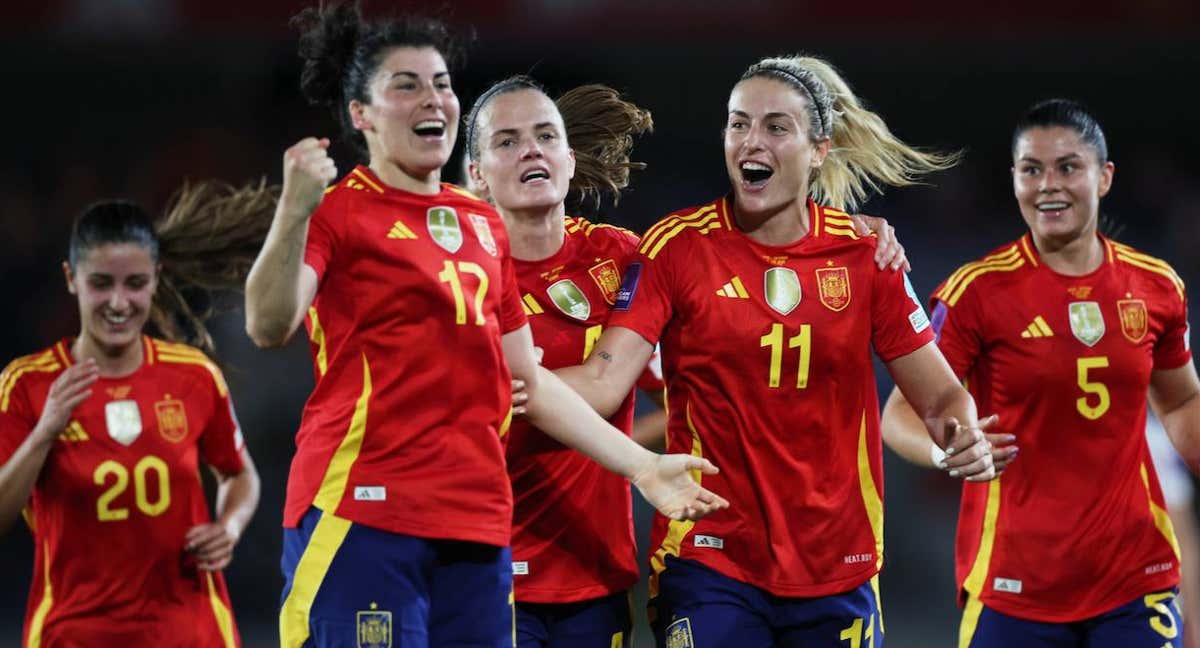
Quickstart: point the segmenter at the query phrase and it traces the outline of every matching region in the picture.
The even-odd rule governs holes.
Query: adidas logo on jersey
[[[748,299],[749,297],[739,277],[735,276],[721,288],[715,291],[718,296],[739,299]]]
[[[1053,337],[1053,332],[1043,318],[1039,314],[1033,321],[1021,334],[1021,338],[1030,338]]]
[[[89,436],[82,426],[78,421],[71,421],[67,428],[58,436],[58,440],[66,442],[76,442],[89,440]]]
[[[402,222],[398,220],[393,225],[387,236],[388,239],[417,239],[415,233]]]

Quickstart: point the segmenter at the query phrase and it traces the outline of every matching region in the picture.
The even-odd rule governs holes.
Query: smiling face
[[[436,172],[448,161],[456,139],[460,112],[459,101],[452,88],[449,72],[441,54],[433,47],[397,47],[386,52],[370,79],[367,88],[368,102],[351,101],[349,108],[353,125],[365,135],[373,166],[380,160],[386,160],[412,178],[423,179]]]
[[[549,210],[561,206],[567,194],[575,169],[575,156],[567,143],[564,124],[555,104],[544,93],[531,89],[522,89],[496,95],[480,112],[476,123],[479,157],[470,167],[472,177],[502,211]]]
[[[148,248],[136,243],[109,243],[97,246],[89,250],[79,258],[73,271],[68,263],[63,264],[69,291],[77,297],[80,310],[81,336],[109,355],[117,355],[137,342],[150,313],[150,309],[157,282],[156,265]]]
[[[1096,236],[1099,200],[1110,191],[1114,170],[1113,162],[1099,160],[1096,148],[1084,142],[1077,131],[1067,127],[1031,127],[1019,135],[1014,146],[1013,187],[1023,217],[1034,237],[1062,246],[1082,237]]]
[[[764,77],[752,77],[737,84],[731,93],[727,123],[724,132],[724,148],[727,170],[734,192],[739,213],[750,215],[770,215],[790,206],[806,202],[811,171],[822,164],[829,149],[829,139],[813,142],[809,132],[809,106],[806,96],[782,81]]]

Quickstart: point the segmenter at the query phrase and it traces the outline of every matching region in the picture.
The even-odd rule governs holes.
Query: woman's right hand
[[[53,381],[48,392],[41,416],[35,429],[41,440],[53,441],[67,426],[75,408],[92,394],[91,387],[97,380],[99,376],[98,368],[94,359],[90,358],[68,368]]]
[[[664,515],[674,520],[697,520],[712,512],[730,507],[729,502],[722,497],[702,487],[698,481],[700,474],[716,474],[719,469],[706,459],[689,455],[649,453],[649,461],[630,480],[648,502]]]
[[[282,205],[308,215],[312,213],[323,197],[325,188],[337,175],[336,165],[327,152],[331,140],[325,138],[319,139],[311,137],[302,140],[286,150],[283,157],[283,186],[280,199]]]

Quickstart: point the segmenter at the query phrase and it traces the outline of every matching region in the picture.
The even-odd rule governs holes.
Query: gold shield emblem
[[[620,274],[617,268],[615,261],[611,259],[607,259],[602,262],[590,268],[589,273],[598,287],[600,288],[607,303],[611,305],[615,303],[616,294],[619,288],[620,282]]]
[[[156,402],[155,409],[159,432],[165,439],[173,443],[179,443],[187,437],[188,431],[188,424],[184,403],[167,395],[164,400]]]
[[[669,648],[694,648],[695,646],[689,617],[685,617],[672,622],[667,628],[665,645]]]
[[[796,272],[790,268],[780,267],[774,267],[767,270],[764,275],[765,296],[768,304],[775,310],[784,315],[790,314],[801,301],[801,287]]]
[[[851,296],[848,271],[847,267],[817,268],[816,273],[820,300],[823,305],[836,312],[844,309],[849,303]]]
[[[590,315],[590,303],[583,291],[570,279],[563,279],[551,285],[547,290],[548,295],[556,306],[564,313],[571,317],[582,321],[587,320]]]
[[[1069,304],[1069,321],[1073,335],[1081,342],[1089,347],[1093,346],[1104,336],[1106,329],[1104,320],[1098,303],[1093,301],[1073,302]]]
[[[1118,300],[1118,308],[1123,335],[1133,343],[1138,343],[1144,338],[1148,330],[1148,312],[1144,301],[1139,299]]]
[[[468,215],[481,246],[487,252],[494,257],[498,255],[498,249],[489,223],[486,217],[473,213]]]
[[[392,644],[392,615],[390,611],[377,611],[377,604],[371,603],[372,611],[357,611],[357,648],[390,648]]]
[[[432,239],[441,247],[451,253],[455,253],[460,249],[463,242],[463,236],[456,212],[453,208],[440,206],[429,208],[427,212],[427,229]]]
[[[138,438],[142,431],[142,422],[137,402],[132,400],[121,400],[108,402],[105,407],[106,426],[110,437],[127,447]]]

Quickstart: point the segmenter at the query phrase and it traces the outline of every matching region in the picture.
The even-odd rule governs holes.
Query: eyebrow
[[[791,114],[783,112],[770,112],[763,116],[763,119],[783,118],[794,119]],[[752,118],[749,114],[741,110],[735,109],[730,111],[730,115],[735,115],[746,118]]]
[[[519,134],[519,129],[515,128],[506,128],[493,131],[491,137],[493,138],[504,135],[515,135]],[[553,122],[539,122],[532,127],[534,131],[549,128],[557,130],[557,125]]]
[[[1070,153],[1070,154],[1058,157],[1054,161],[1055,163],[1059,163],[1075,159],[1081,159],[1082,156],[1077,153]],[[1031,162],[1040,164],[1041,160],[1027,156],[1023,156],[1019,161]]]
[[[418,73],[411,71],[399,71],[391,73],[391,78],[404,77],[415,79],[419,79],[421,77]],[[442,77],[449,77],[449,71],[439,71],[433,75],[434,80]]]

